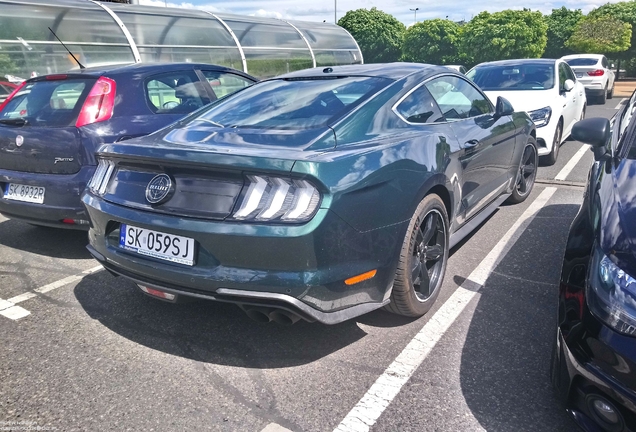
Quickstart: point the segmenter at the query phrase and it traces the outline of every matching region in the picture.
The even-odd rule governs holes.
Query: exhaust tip
[[[269,318],[273,321],[279,324],[288,326],[293,324],[300,320],[299,316],[290,312],[285,311],[281,310],[274,310],[269,314]]]
[[[263,323],[267,323],[271,321],[271,320],[266,310],[262,310],[257,308],[248,308],[244,309],[247,316],[251,319],[257,322]]]

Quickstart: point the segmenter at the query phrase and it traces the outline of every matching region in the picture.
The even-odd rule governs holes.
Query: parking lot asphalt
[[[215,431],[330,431],[337,430],[410,431],[576,431],[561,405],[554,397],[548,375],[550,352],[555,334],[558,280],[564,244],[570,224],[578,209],[592,156],[580,143],[569,139],[563,145],[556,165],[540,168],[533,193],[523,204],[503,206],[452,252],[441,293],[431,312],[419,319],[405,319],[380,310],[335,326],[301,322],[289,327],[252,322],[237,306],[204,301],[173,305],[148,298],[130,282],[101,271],[85,250],[86,233],[42,228],[0,218],[0,427],[37,426],[50,430]],[[620,99],[614,98],[603,105],[588,106],[587,116],[612,116]]]

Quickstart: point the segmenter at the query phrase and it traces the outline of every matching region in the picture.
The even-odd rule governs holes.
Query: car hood
[[[636,278],[636,160],[624,159],[617,166],[610,176],[606,176],[601,182],[601,186],[598,194],[601,204],[600,242],[602,250],[607,254],[613,254],[619,261],[619,266]]]
[[[554,101],[556,98],[554,89],[547,90],[530,90],[508,91],[486,91],[484,92],[495,106],[498,97],[501,96],[508,100],[512,105],[515,111],[524,111],[528,112],[549,106],[554,106]]]

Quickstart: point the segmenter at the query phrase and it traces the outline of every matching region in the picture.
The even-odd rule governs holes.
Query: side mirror
[[[569,92],[574,88],[575,84],[572,80],[569,79],[564,82],[563,90],[566,92]]]
[[[611,136],[611,128],[609,120],[605,118],[588,118],[579,121],[573,126],[572,133],[572,137],[577,140],[591,145],[596,160],[599,161],[607,160],[611,157],[607,149]]]
[[[514,114],[514,109],[512,105],[508,100],[503,97],[499,96],[496,101],[495,114],[496,117],[500,117]]]
[[[610,66],[613,70],[615,68],[615,64],[612,63]]]

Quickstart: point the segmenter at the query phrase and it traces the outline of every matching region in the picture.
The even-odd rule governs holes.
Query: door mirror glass
[[[567,79],[564,84],[563,89],[565,92],[569,92],[573,89],[575,85],[573,81],[569,79]]]
[[[512,105],[508,100],[503,97],[499,96],[497,99],[496,104],[495,116],[500,117],[514,114],[514,109]]]

